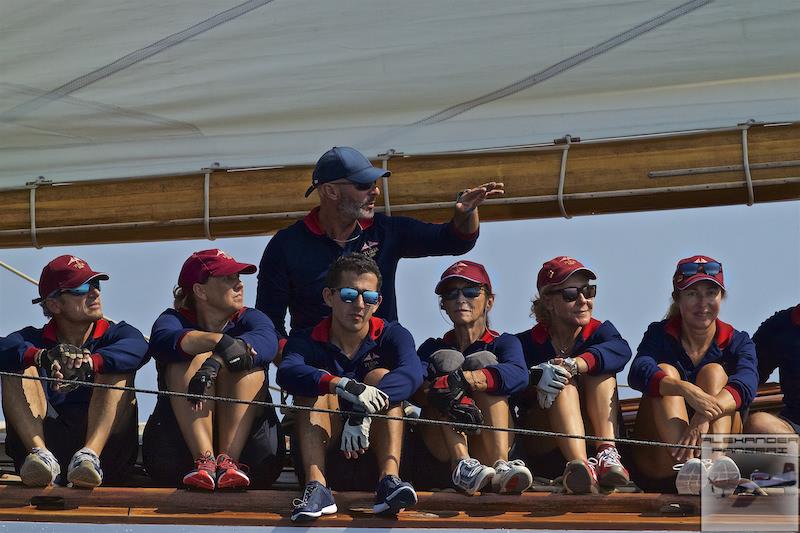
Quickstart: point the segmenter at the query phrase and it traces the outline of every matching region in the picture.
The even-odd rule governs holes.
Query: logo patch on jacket
[[[374,258],[378,251],[379,241],[367,241],[362,245],[361,252],[369,258]]]
[[[363,357],[362,362],[363,366],[369,371],[370,371],[380,366],[380,357],[377,353],[373,352],[369,352]]]

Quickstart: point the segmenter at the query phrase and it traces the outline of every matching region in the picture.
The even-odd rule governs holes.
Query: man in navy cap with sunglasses
[[[322,297],[333,313],[312,328],[302,332],[294,331],[286,346],[277,374],[277,382],[294,397],[295,405],[318,409],[313,412],[303,410],[296,414],[296,424],[292,447],[297,472],[305,486],[302,498],[295,500],[291,521],[304,521],[335,513],[337,509],[328,481],[338,490],[364,490],[378,478],[373,512],[394,515],[418,502],[413,486],[398,477],[403,435],[403,423],[399,420],[373,419],[372,414],[383,413],[396,417],[404,416],[401,403],[412,395],[422,383],[423,371],[411,334],[399,324],[372,316],[381,304],[381,274],[376,263],[365,255],[356,253],[338,258],[327,272]],[[330,409],[351,412],[345,417],[331,415]]]
[[[105,481],[122,482],[138,455],[137,411],[135,397],[131,392],[83,386],[69,381],[44,381],[3,376],[2,381],[2,405],[7,424],[6,450],[26,486],[40,486],[67,482],[79,487],[93,488]],[[107,274],[93,271],[86,261],[71,255],[56,257],[43,268],[39,283],[39,298],[32,301],[41,305],[45,316],[51,319],[43,328],[27,327],[0,340],[0,369],[30,377],[46,377],[117,386],[132,386],[134,374],[147,360],[147,342],[138,330],[124,322],[114,323],[103,318],[100,283],[109,279]]]
[[[256,306],[272,319],[285,344],[286,331],[284,324],[287,307],[291,316],[291,327],[301,329],[313,326],[331,313],[321,298],[325,275],[330,264],[339,256],[355,252],[363,253],[376,261],[383,276],[383,300],[377,315],[390,321],[398,319],[394,282],[398,262],[401,258],[464,254],[473,248],[478,236],[479,220],[477,208],[487,198],[503,194],[503,184],[492,182],[462,191],[456,201],[452,219],[446,224],[432,224],[405,217],[392,217],[375,213],[375,204],[379,194],[378,179],[389,176],[390,172],[374,167],[363,154],[350,147],[334,147],[318,159],[306,197],[316,190],[321,203],[302,220],[279,232],[269,241],[260,264]]]

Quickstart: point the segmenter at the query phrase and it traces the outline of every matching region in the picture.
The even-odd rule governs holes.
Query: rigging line
[[[515,94],[543,82],[651,31],[708,4],[714,0],[691,0],[675,8],[650,19],[607,40],[586,49],[576,54],[512,84],[471,100],[454,105],[423,119],[411,124],[411,126],[424,126],[442,122],[480,106]]]
[[[362,412],[293,405],[255,400],[248,400],[210,395],[202,395],[172,391],[155,390],[75,380],[70,380],[41,376],[33,376],[10,372],[0,371],[1,376],[57,383],[77,384],[96,388],[148,394],[167,397],[181,397],[190,400],[212,401],[278,408],[284,410],[315,412],[337,415],[365,416]],[[443,426],[463,429],[497,431],[523,436],[568,438],[592,441],[615,442],[639,446],[650,446],[666,448],[677,448],[693,450],[702,450],[702,446],[670,443],[640,439],[599,437],[530,429],[497,427],[484,424],[472,424],[421,418],[388,415],[377,413],[368,416],[374,418],[420,424]],[[759,451],[751,452],[735,448],[735,453],[755,453],[785,456],[786,454]],[[725,451],[725,448],[712,448],[712,451]]]
[[[184,42],[272,2],[274,0],[249,0],[211,17],[179,32],[174,33],[156,42],[134,51],[113,62],[72,80],[42,95],[20,104],[0,114],[0,122],[14,121],[50,103],[145,60],[156,55],[161,52]]]

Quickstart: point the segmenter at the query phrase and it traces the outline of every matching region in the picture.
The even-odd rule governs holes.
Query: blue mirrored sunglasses
[[[720,263],[715,261],[700,263],[696,262],[683,264],[678,267],[679,272],[685,277],[689,277],[701,272],[702,272],[710,276],[716,276],[722,271],[722,267]]]
[[[378,303],[380,296],[380,292],[371,290],[358,290],[354,288],[346,287],[331,290],[337,291],[341,300],[346,303],[352,303],[361,295],[364,301],[365,305],[375,305]]]
[[[100,290],[100,284],[99,280],[92,280],[77,287],[70,289],[59,290],[54,292],[52,298],[61,294],[68,294],[76,296],[83,296],[89,293],[93,289]]]

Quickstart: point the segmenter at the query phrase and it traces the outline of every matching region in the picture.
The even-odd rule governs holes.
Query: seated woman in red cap
[[[459,261],[445,271],[435,289],[440,298],[440,305],[455,326],[440,339],[430,338],[419,347],[418,354],[428,369],[428,377],[417,397],[423,406],[423,415],[454,422],[455,426],[420,426],[424,442],[430,455],[452,472],[452,483],[467,494],[473,494],[489,484],[498,493],[520,493],[532,484],[532,475],[522,461],[508,461],[510,440],[508,432],[483,430],[478,433],[468,426],[458,426],[459,422],[469,424],[486,424],[501,428],[510,428],[509,396],[527,386],[528,376],[519,342],[514,336],[489,329],[488,313],[494,302],[491,282],[484,266],[470,261]],[[437,470],[435,462],[427,468],[414,461],[416,474],[428,473],[428,480],[418,480],[422,484],[438,486],[430,474]]]
[[[741,432],[742,416],[755,396],[758,379],[755,346],[747,333],[738,331],[718,318],[725,292],[722,265],[711,257],[696,255],[679,261],[673,277],[672,303],[666,319],[651,324],[645,334],[629,371],[629,385],[643,393],[636,421],[635,433],[640,438],[699,447],[702,433],[720,434]],[[739,470],[730,458],[718,456],[710,467],[699,459],[700,451],[687,448],[638,448],[634,450],[635,481],[646,490],[673,491],[673,479],[679,493],[699,494],[705,479],[726,478],[738,482]],[[673,470],[675,462],[682,464],[676,480]]]
[[[202,395],[211,395],[242,400],[266,400],[268,392],[267,368],[277,352],[277,335],[271,320],[260,311],[244,307],[241,274],[254,274],[257,268],[253,265],[238,262],[221,250],[213,249],[194,253],[184,262],[174,294],[174,309],[165,310],[154,323],[150,343],[150,353],[157,362],[159,389]],[[148,473],[159,483],[175,486],[181,482],[186,486],[206,490],[247,487],[251,484],[263,488],[270,485],[280,473],[285,446],[274,409],[232,402],[188,400],[184,397],[160,397],[143,435],[143,460]]]
[[[629,346],[610,321],[601,322],[592,316],[597,285],[588,283],[597,276],[576,259],[564,255],[545,262],[537,277],[538,298],[534,299],[531,311],[537,322],[533,328],[518,334],[531,375],[529,392],[515,397],[518,408],[518,424],[523,427],[549,430],[576,435],[592,434],[608,441],[592,441],[595,457],[587,459],[587,442],[581,439],[565,438],[554,439],[565,462],[545,460],[543,438],[520,438],[513,454],[528,458],[530,462],[542,463],[546,476],[557,476],[563,467],[563,484],[567,492],[579,494],[596,493],[599,485],[613,487],[626,485],[630,480],[613,440],[618,434],[618,403],[616,374],[623,369],[632,356]],[[588,433],[582,414],[582,408],[592,427]],[[537,399],[533,401],[531,393],[535,390]]]

